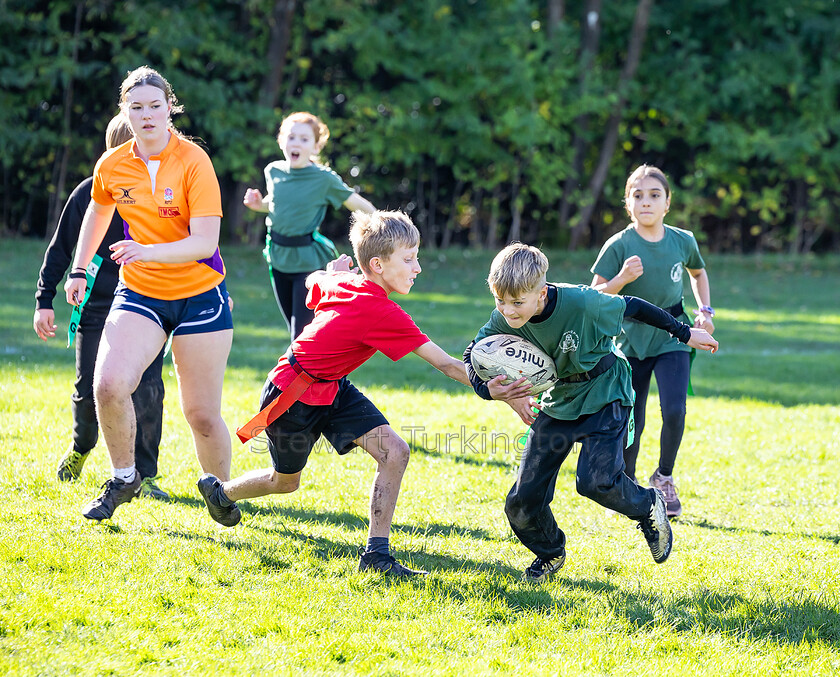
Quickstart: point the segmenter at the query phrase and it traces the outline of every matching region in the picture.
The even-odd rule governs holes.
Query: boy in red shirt
[[[390,556],[388,537],[402,478],[409,459],[409,445],[393,430],[377,408],[345,377],[379,351],[395,361],[413,352],[453,379],[470,386],[463,363],[447,354],[420,331],[408,314],[388,297],[391,293],[408,294],[421,268],[418,261],[419,233],[409,217],[400,212],[376,212],[369,214],[357,211],[353,214],[350,238],[361,275],[350,271],[351,260],[346,254],[328,264],[326,271],[315,271],[306,281],[309,292],[307,305],[315,311],[314,319],[300,333],[272,371],[262,391],[260,415],[239,431],[243,441],[265,429],[274,468],[254,471],[224,483],[207,473],[197,483],[212,518],[227,527],[237,524],[241,517],[235,501],[278,493],[291,493],[299,487],[301,474],[314,444],[322,434],[341,455],[359,445],[375,459],[378,467],[371,489],[369,539],[358,566],[361,571],[372,569],[394,576],[409,576],[428,573],[407,568]],[[271,410],[283,412],[274,420]]]

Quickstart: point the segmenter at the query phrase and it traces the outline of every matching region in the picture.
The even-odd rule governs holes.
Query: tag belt
[[[591,380],[608,370],[615,362],[617,358],[615,353],[611,352],[601,358],[597,364],[589,371],[578,373],[559,379],[560,383],[577,383]]]
[[[286,355],[290,365],[297,374],[289,385],[282,392],[263,407],[259,413],[246,423],[238,428],[236,432],[238,438],[244,443],[259,434],[292,406],[305,392],[312,384],[323,380],[312,376],[305,372],[294,357],[290,349]]]
[[[268,233],[272,242],[280,246],[293,247],[302,247],[315,243],[314,233],[310,233],[305,235],[295,236],[290,236],[282,235],[270,229]]]

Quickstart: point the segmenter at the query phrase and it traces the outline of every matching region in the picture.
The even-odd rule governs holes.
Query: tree
[[[265,59],[267,67],[259,89],[257,100],[257,108],[259,112],[273,111],[279,103],[296,4],[296,0],[276,0],[273,4],[268,19],[269,31]],[[245,241],[255,244],[266,234],[262,219],[251,221],[249,225],[244,225],[242,218],[245,210],[242,199],[251,182],[239,179],[227,204],[226,215],[229,230],[235,233],[241,233]],[[249,131],[256,135],[270,134],[263,115],[252,121]],[[255,16],[252,22],[262,22],[262,17]],[[256,170],[262,175],[262,166],[258,165]]]
[[[616,100],[606,126],[606,132],[601,147],[598,163],[589,183],[587,198],[584,202],[578,224],[573,228],[569,247],[573,250],[578,246],[582,233],[588,229],[593,212],[603,190],[608,170],[616,148],[619,127],[627,100],[628,90],[637,70],[644,41],[647,31],[653,0],[639,0],[637,5],[629,42],[626,60],[619,76],[619,82],[616,92]]]

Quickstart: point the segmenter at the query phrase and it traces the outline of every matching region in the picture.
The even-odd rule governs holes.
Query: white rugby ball
[[[499,334],[487,337],[479,341],[473,346],[470,357],[473,368],[478,376],[484,381],[488,381],[500,375],[508,376],[503,383],[507,384],[524,376],[531,385],[531,394],[540,393],[552,387],[558,379],[554,362],[551,357],[529,341],[515,335]]]

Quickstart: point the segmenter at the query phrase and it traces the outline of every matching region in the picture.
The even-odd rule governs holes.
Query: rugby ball
[[[479,341],[473,346],[470,357],[473,368],[478,376],[484,381],[488,381],[500,375],[508,376],[503,383],[508,384],[524,376],[531,385],[531,395],[540,393],[552,387],[558,379],[554,362],[549,356],[532,343],[516,335],[500,334],[487,337]]]

